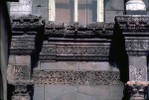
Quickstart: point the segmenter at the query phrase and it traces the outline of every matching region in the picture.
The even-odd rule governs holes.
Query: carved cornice
[[[11,54],[20,55],[27,55],[32,53],[33,49],[35,49],[35,35],[30,35],[32,36],[27,35],[24,35],[20,36],[12,36],[11,43],[10,52]]]
[[[123,32],[149,32],[149,16],[141,15],[125,15],[127,16],[124,15],[122,16],[116,16],[115,19],[116,24],[118,24],[118,25]]]
[[[44,42],[43,45],[42,50],[39,57],[40,60],[78,60],[82,61],[83,60],[96,61],[105,60],[107,61],[109,57],[110,43],[105,43],[107,42],[103,43],[74,43],[70,42],[68,43],[62,42],[64,43],[53,43],[53,44],[49,42]]]
[[[76,85],[94,85],[92,86],[97,85],[119,85],[123,83],[121,82],[120,81],[119,72],[109,71],[81,71],[69,70],[65,71],[51,70],[53,71],[47,70],[34,70],[33,73],[33,79],[36,85],[37,84],[51,84],[55,85],[59,84]]]
[[[11,16],[11,22],[12,32],[12,36],[10,50],[10,54],[15,55],[30,55],[33,51],[35,48],[35,39],[37,34],[39,34],[39,30],[40,31],[44,29],[42,28],[44,24],[42,18],[38,16],[30,15],[26,16]]]
[[[27,15],[25,16],[11,16],[11,23],[12,31],[37,31],[37,29],[38,29],[43,25],[43,21],[41,16]]]
[[[125,44],[126,50],[128,54],[128,55],[132,55],[141,56],[142,55],[147,56],[149,53],[149,38],[142,38],[141,36],[141,39],[136,37],[134,38],[125,38]]]
[[[73,23],[67,24],[61,23],[63,24],[56,24],[52,22],[48,22],[50,23],[46,23],[45,28],[45,34],[48,34],[49,37],[59,37],[63,38],[61,37],[70,38],[93,38],[104,37],[111,38],[112,34],[113,36],[114,23],[98,23],[90,24],[86,26],[83,26],[78,23]]]

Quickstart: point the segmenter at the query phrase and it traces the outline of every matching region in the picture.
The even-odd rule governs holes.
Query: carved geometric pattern
[[[13,54],[21,54],[22,55],[27,54],[31,54],[33,50],[35,47],[35,36],[33,35],[23,35],[21,36],[12,36],[11,45],[10,50],[11,48],[10,53]]]
[[[147,66],[130,66],[129,69],[129,80],[134,81],[147,81]]]
[[[108,37],[110,38],[113,34],[114,24],[112,23],[98,23],[90,24],[86,26],[83,26],[78,23],[71,23],[67,24],[65,23],[57,24],[50,22],[48,23],[46,23],[45,26],[45,34],[48,34],[49,37],[59,37],[72,38],[76,37],[75,38],[77,37],[82,38],[82,37],[84,38],[88,38],[103,37]]]
[[[142,38],[140,39],[136,37],[137,38],[131,39],[126,39],[125,42],[126,50],[129,56],[130,55],[140,56],[142,56],[140,55],[145,56],[149,54],[149,38],[147,39]]]
[[[116,16],[115,19],[116,22],[119,26],[121,30],[122,28],[123,32],[148,32],[149,30],[149,16],[144,16],[142,15],[138,16],[140,15],[136,16],[135,15],[133,16],[134,15],[130,16],[129,15],[127,16]]]
[[[47,59],[52,60],[108,60],[109,53],[110,43],[105,43],[101,44],[103,43],[93,44],[89,43],[83,44],[79,43],[81,44],[68,43],[70,44],[57,44],[53,45],[46,43],[48,44],[44,44],[42,50],[40,54],[40,59],[45,60]]]
[[[149,39],[147,40],[139,40],[133,39],[135,40],[126,40],[126,50],[140,51],[149,51]]]
[[[81,71],[69,70],[65,71],[51,70],[53,71],[49,70],[34,70],[33,75],[33,77],[32,77],[36,85],[37,84],[50,84],[55,85],[59,84],[74,85],[119,85],[121,84],[119,74],[120,74],[119,72],[107,71]]]
[[[28,79],[29,81],[30,77],[30,70],[29,66],[25,65],[21,65],[17,64],[15,65],[11,65],[8,67],[7,74],[8,82],[11,82],[9,83],[14,82],[12,83],[17,82],[15,83],[19,82],[22,82],[22,80],[26,80],[26,83]]]
[[[11,45],[10,50],[10,54],[17,55],[28,55],[32,53],[35,48],[35,42],[36,36],[39,32],[39,30],[43,30],[43,21],[41,17],[32,15],[25,15],[23,16],[11,16],[11,22],[12,34]]]

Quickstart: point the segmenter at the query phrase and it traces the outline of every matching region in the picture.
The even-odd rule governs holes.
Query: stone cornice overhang
[[[10,50],[10,54],[13,55],[29,55],[34,52],[35,47],[35,43],[37,34],[41,34],[38,32],[42,29],[43,25],[43,21],[41,17],[32,15],[27,15],[29,16],[11,16],[11,22],[12,32],[12,36]]]
[[[49,22],[45,24],[45,33],[42,50],[40,53],[39,58],[41,60],[56,60],[79,61],[99,61],[101,60],[108,61],[109,58],[110,46],[111,41],[113,33],[114,24],[112,23],[98,23],[90,24],[86,26],[83,26],[78,23],[64,24],[56,24],[52,22]]]
[[[120,30],[116,31],[119,33],[122,33],[124,37],[125,41],[125,47],[128,55],[139,56],[147,56],[149,53],[149,16],[147,15],[124,15],[126,16],[122,15],[124,16],[116,16],[115,19],[116,24],[116,28]]]

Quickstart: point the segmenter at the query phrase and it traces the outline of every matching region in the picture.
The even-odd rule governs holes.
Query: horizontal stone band
[[[64,71],[60,71],[52,70],[54,71],[42,70],[35,70],[33,73],[33,79],[36,85],[37,84],[46,84],[59,85],[63,84],[62,85],[66,84],[67,85],[94,85],[92,86],[97,85],[119,85],[123,82],[120,82],[120,77],[119,72],[109,71],[76,71],[70,70]]]

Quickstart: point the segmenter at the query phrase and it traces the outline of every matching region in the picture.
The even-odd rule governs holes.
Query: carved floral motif
[[[53,85],[60,84],[77,85],[111,85],[109,84],[113,85],[117,85],[121,84],[119,74],[119,72],[105,71],[80,71],[70,70],[62,71],[54,70],[50,71],[46,70],[34,70],[33,75],[33,79],[35,82],[35,84],[55,84]]]

